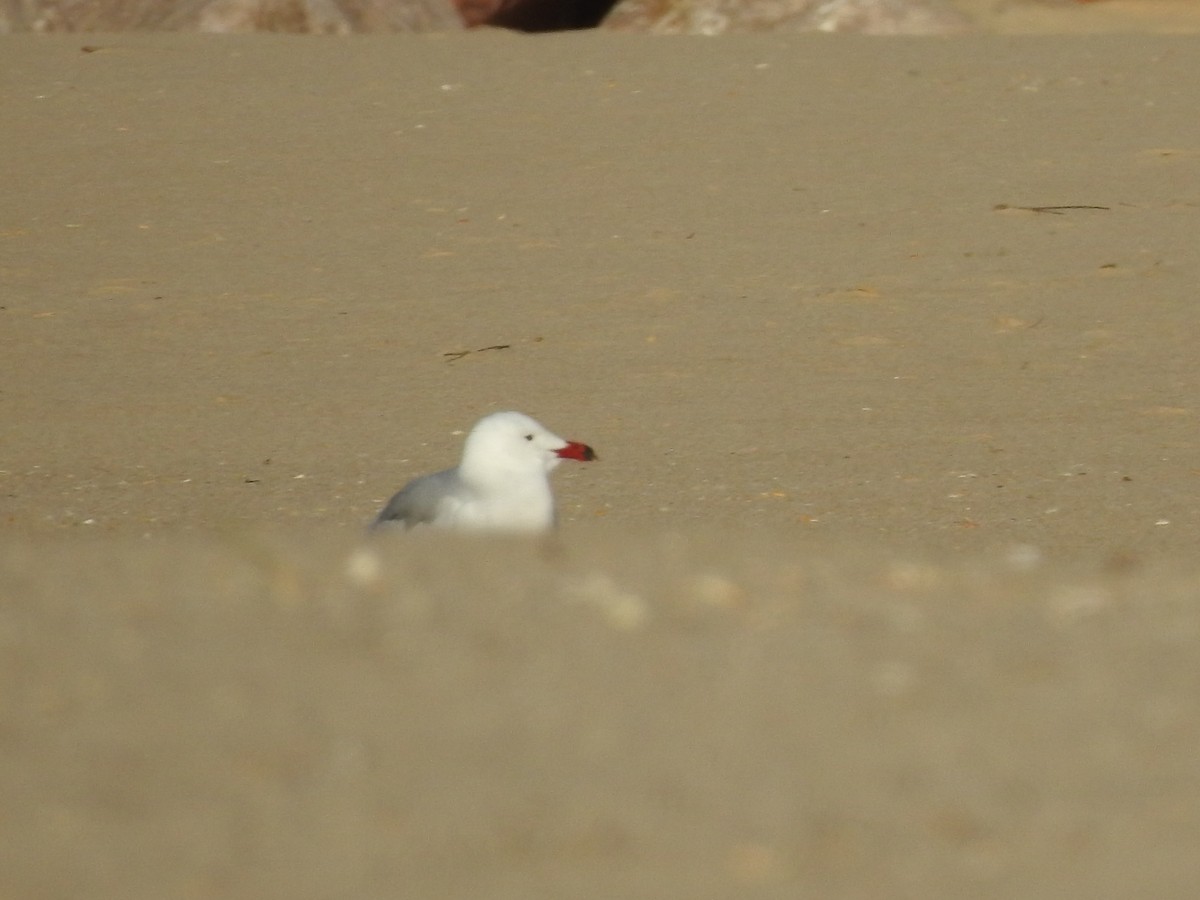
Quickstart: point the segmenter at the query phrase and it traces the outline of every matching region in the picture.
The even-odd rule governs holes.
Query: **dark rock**
[[[576,30],[593,28],[599,25],[615,4],[615,0],[504,0],[484,24],[529,32]]]

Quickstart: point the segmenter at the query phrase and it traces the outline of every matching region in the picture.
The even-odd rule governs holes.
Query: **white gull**
[[[389,500],[372,524],[371,529],[411,528],[420,525],[472,531],[538,532],[549,530],[555,523],[555,505],[548,475],[562,459],[589,461],[597,458],[591,446],[555,435],[529,416],[516,412],[497,412],[480,419],[472,428],[465,441],[459,466],[412,480]]]

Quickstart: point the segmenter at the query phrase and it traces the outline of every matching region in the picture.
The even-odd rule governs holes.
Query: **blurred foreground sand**
[[[365,545],[248,533],[165,541],[7,542],[0,557],[0,588],[21,599],[3,606],[5,730],[0,841],[5,848],[4,894],[15,897],[651,897],[1063,897],[1185,896],[1197,876],[1197,641],[1200,635],[1197,570],[1050,570],[1027,551],[948,564],[923,557],[841,550],[762,537],[632,535],[585,529],[554,545],[421,539]]]

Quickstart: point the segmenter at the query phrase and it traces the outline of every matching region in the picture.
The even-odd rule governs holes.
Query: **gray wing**
[[[413,479],[391,498],[370,526],[371,531],[386,527],[401,527],[407,530],[417,525],[433,523],[443,502],[455,492],[459,485],[456,470],[451,469]]]

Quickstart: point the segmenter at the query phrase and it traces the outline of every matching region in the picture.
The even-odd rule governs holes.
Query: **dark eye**
[[[526,434],[525,436],[525,440],[528,441],[533,441],[535,435],[531,434]]]

